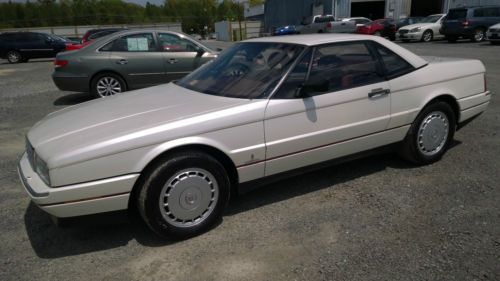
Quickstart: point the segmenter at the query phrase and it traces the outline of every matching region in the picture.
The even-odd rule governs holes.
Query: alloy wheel
[[[106,76],[101,78],[100,78],[97,83],[97,92],[99,96],[104,97],[110,96],[121,93],[123,89],[122,90],[122,86],[118,80],[112,77]]]

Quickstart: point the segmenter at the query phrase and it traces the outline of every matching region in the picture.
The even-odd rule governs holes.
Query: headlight
[[[42,180],[49,186],[50,186],[50,181],[49,170],[45,162],[35,153],[34,154],[34,160],[33,158],[35,172],[39,175]]]
[[[421,27],[416,27],[418,28],[414,28],[410,30],[410,33],[414,33],[420,31],[421,29]]]

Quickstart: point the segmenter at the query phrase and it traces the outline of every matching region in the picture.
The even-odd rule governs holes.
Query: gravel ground
[[[52,67],[50,60],[38,60],[27,64],[10,65],[0,60],[0,242],[0,280],[226,280],[500,280],[500,191],[499,187],[500,123],[500,104],[498,95],[494,95],[488,111],[456,134],[454,145],[439,163],[423,167],[415,167],[390,154],[374,156],[312,172],[263,187],[240,197],[230,205],[222,223],[206,234],[182,242],[172,242],[159,240],[141,224],[129,219],[125,211],[73,219],[69,227],[59,228],[52,224],[49,217],[30,202],[17,177],[16,165],[24,146],[24,135],[34,123],[49,112],[90,99],[89,95],[57,91],[50,78]],[[419,54],[481,59],[487,66],[490,91],[500,93],[500,47],[487,44],[433,42],[429,44],[401,44]]]

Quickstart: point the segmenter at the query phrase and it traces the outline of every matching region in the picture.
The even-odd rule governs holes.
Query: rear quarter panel
[[[446,95],[452,96],[458,102],[460,110],[465,109],[465,105],[459,101],[485,92],[484,85],[484,77],[485,69],[483,64],[477,60],[445,59],[435,58],[436,62],[429,63],[428,65],[408,74],[389,81],[391,86],[391,121],[388,127],[396,127],[406,125],[412,123],[420,112],[430,101],[439,96]],[[490,98],[484,94],[484,101]]]

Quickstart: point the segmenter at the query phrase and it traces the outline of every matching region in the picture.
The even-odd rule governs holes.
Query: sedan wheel
[[[105,73],[95,77],[92,81],[91,86],[92,92],[95,96],[100,98],[107,97],[122,93],[122,92],[126,91],[126,85],[123,79],[119,76],[113,73]]]
[[[112,77],[104,77],[100,79],[99,79],[97,83],[97,92],[99,96],[104,97],[113,95],[118,94],[122,92],[122,87],[117,79],[116,79]]]
[[[428,42],[432,41],[433,37],[433,35],[432,31],[428,30],[424,32],[422,37],[422,41],[424,42]]]
[[[137,205],[142,218],[153,231],[162,237],[182,239],[198,235],[212,227],[220,219],[229,199],[230,181],[225,168],[213,157],[205,153],[192,151],[171,154],[156,162],[159,163],[144,173],[144,180],[139,193]]]
[[[9,51],[7,54],[7,59],[9,62],[10,63],[18,63],[22,61],[22,57],[20,53],[16,51]]]
[[[412,162],[419,164],[429,164],[439,160],[445,152],[447,147],[453,138],[456,123],[453,111],[447,103],[440,101],[431,104],[424,108],[410,128],[408,133],[402,145],[400,152],[401,156]]]

